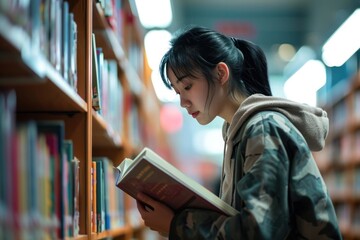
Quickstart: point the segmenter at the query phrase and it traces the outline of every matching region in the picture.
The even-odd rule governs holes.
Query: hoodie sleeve
[[[177,214],[172,221],[170,233],[170,239],[294,239],[298,238],[305,239],[341,239],[334,210],[323,181],[304,139],[288,120],[279,113],[265,112],[253,116],[247,124],[243,139],[247,139],[240,143],[241,152],[245,161],[244,165],[245,175],[236,184],[236,191],[233,196],[243,202],[239,215],[227,217],[211,211],[192,209],[187,209]]]

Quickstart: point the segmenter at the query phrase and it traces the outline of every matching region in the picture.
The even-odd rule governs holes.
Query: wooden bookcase
[[[339,223],[344,239],[360,239],[360,142],[360,73],[358,72],[353,78],[338,85],[332,90],[331,97],[331,102],[329,102],[323,107],[328,113],[330,121],[330,130],[326,145],[324,150],[315,154],[315,158],[319,166],[327,186],[335,207]]]
[[[131,13],[128,0],[121,1],[124,7],[123,13],[125,17],[121,27],[123,39],[119,40],[119,36],[111,29],[101,5],[95,0],[68,0],[70,12],[74,13],[74,19],[77,25],[77,92],[66,83],[61,75],[38,50],[32,50],[31,42],[24,28],[18,26],[12,19],[11,15],[0,11],[0,91],[12,90],[16,91],[16,119],[21,120],[62,120],[65,124],[65,137],[72,140],[74,144],[74,154],[80,162],[80,231],[78,236],[72,239],[100,239],[110,237],[114,239],[143,239],[143,227],[139,218],[134,220],[139,222],[133,225],[134,219],[130,215],[134,204],[133,200],[125,196],[125,226],[118,228],[96,233],[91,230],[91,164],[93,156],[105,156],[112,160],[114,165],[118,165],[124,157],[130,157],[137,153],[143,146],[148,145],[165,154],[170,154],[166,140],[166,136],[159,125],[158,121],[160,106],[146,73],[147,67],[142,41],[142,32],[138,25],[136,17]],[[118,66],[119,78],[124,90],[124,110],[122,119],[117,120],[122,123],[121,132],[114,132],[104,118],[92,108],[92,82],[95,78],[92,74],[92,33],[95,33],[97,46],[103,48],[104,58],[116,60]],[[135,108],[139,117],[135,126],[128,110],[130,104]],[[130,56],[128,46],[137,46],[139,56]],[[139,136],[132,136],[130,129],[139,129]],[[142,61],[135,66],[136,61]]]

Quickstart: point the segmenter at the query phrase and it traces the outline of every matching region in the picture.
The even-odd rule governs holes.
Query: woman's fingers
[[[141,193],[139,193],[137,197],[138,197],[138,202],[137,200],[138,207],[139,209],[139,205],[141,205],[140,207],[144,210],[149,212],[154,210],[154,207],[153,207],[156,203],[156,201],[155,201],[151,198],[145,194]]]

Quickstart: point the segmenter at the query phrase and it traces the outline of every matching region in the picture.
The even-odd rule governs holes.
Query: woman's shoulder
[[[283,137],[296,139],[298,141],[302,136],[301,132],[297,129],[293,123],[283,114],[279,112],[270,110],[272,111],[261,111],[254,114],[247,120],[240,130],[236,135],[238,135],[233,139],[240,139],[258,136],[259,135],[272,135],[275,137]]]
[[[267,110],[265,111],[260,111],[255,113],[250,117],[249,118],[244,125],[245,128],[247,128],[258,125],[269,125],[278,126],[284,129],[290,128],[294,127],[294,126],[287,117],[283,114],[279,112],[271,110]]]

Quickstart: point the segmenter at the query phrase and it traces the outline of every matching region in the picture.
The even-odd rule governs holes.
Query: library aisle
[[[145,145],[166,159],[173,162],[177,160],[171,144],[174,139],[161,126],[160,112],[163,106],[153,88],[150,69],[144,47],[144,30],[133,10],[133,0],[42,0],[20,1],[0,1],[0,239],[124,239],[163,239],[144,226],[137,210],[135,201],[115,186],[116,173],[112,166],[118,166],[125,157],[131,158],[137,155]],[[344,239],[353,240],[360,238],[360,53],[357,49],[355,54],[341,66],[325,68],[330,80],[317,93],[318,105],[327,111],[330,119],[330,130],[325,149],[314,154],[333,201]],[[187,134],[186,144],[192,144]]]
[[[326,183],[335,207],[339,223],[344,239],[360,239],[360,142],[360,71],[356,74],[339,82],[332,88],[330,96],[332,97],[323,106],[328,113],[330,121],[330,130],[324,150],[315,154],[314,155]]]
[[[141,28],[130,7],[128,0],[118,1],[105,5],[103,1],[37,0],[33,1],[2,1],[0,5],[0,198],[0,239],[144,239],[144,227],[135,207],[134,201],[115,186],[115,173],[113,169],[126,157],[133,157],[146,145],[171,160],[165,134],[158,123],[160,105],[147,78],[147,61],[144,54]]]

